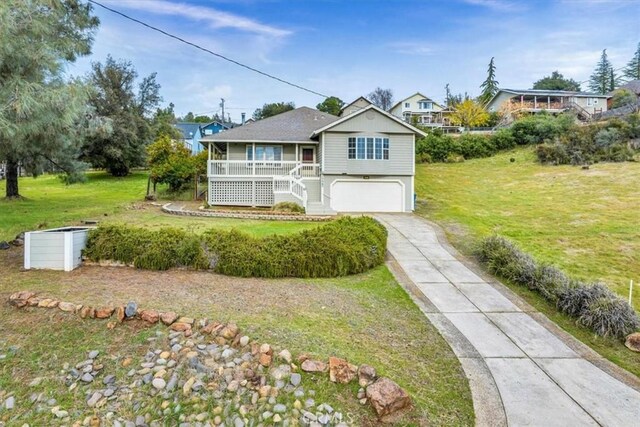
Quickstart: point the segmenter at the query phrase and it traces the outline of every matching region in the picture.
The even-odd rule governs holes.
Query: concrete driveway
[[[507,289],[466,262],[447,244],[441,232],[427,221],[414,215],[379,214],[375,216],[389,231],[388,249],[398,264],[391,262],[391,269],[449,343],[461,362],[470,383],[478,425],[495,426],[503,425],[516,426],[640,426],[640,388],[638,378],[604,360],[587,347],[567,334]]]

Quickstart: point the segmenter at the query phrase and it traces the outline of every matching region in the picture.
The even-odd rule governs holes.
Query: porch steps
[[[328,207],[327,207],[320,202],[308,202],[306,210],[306,215],[320,215],[324,216],[331,215],[337,215],[337,212]]]

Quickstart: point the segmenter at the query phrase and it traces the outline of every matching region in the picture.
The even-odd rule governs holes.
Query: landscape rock
[[[626,347],[635,352],[640,352],[640,332],[636,332],[631,334],[626,337],[625,344]]]
[[[80,316],[82,319],[89,318],[94,318],[96,312],[95,308],[87,306],[83,306],[80,310],[79,312]]]
[[[400,411],[411,406],[411,400],[407,392],[397,384],[391,380],[383,377],[379,379],[374,383],[370,385],[366,388],[366,395],[380,420],[386,421],[391,419]]]
[[[0,250],[7,250],[11,247],[7,241],[0,241]]]
[[[191,330],[191,325],[190,325],[186,323],[178,322],[174,322],[176,323],[171,324],[170,329],[177,332],[185,332]]]
[[[148,309],[147,310],[143,310],[139,313],[142,320],[147,322],[151,324],[156,324],[159,320],[159,314],[156,310],[152,310]]]
[[[58,304],[58,308],[63,311],[66,312],[75,312],[76,306],[75,304],[67,302],[61,302]]]
[[[292,356],[290,352],[288,350],[284,349],[278,355],[279,358],[285,361],[290,364],[292,361]]]
[[[87,405],[90,407],[94,407],[103,396],[102,393],[98,392],[94,392],[88,401],[87,400]]]
[[[115,311],[115,316],[118,322],[123,322],[126,317],[125,309],[126,308],[122,306],[118,306]]]
[[[305,372],[326,372],[327,368],[327,364],[324,362],[316,360],[307,359],[302,362],[301,369]]]
[[[100,319],[105,319],[111,317],[114,311],[114,307],[103,307],[95,310],[95,318]]]
[[[165,312],[160,314],[160,320],[161,320],[163,324],[168,326],[174,323],[178,319],[178,315],[174,312]]]
[[[27,305],[27,301],[35,296],[35,292],[25,291],[21,291],[11,295],[9,298],[9,302],[10,304],[19,308],[23,307]]]
[[[225,338],[230,340],[236,337],[236,336],[239,332],[239,328],[236,324],[230,323],[221,330],[220,335]]]
[[[334,357],[329,357],[329,369],[330,381],[339,383],[346,384],[352,381],[356,376],[357,371],[357,367],[347,362],[346,360]]]
[[[15,405],[15,397],[13,396],[11,396],[7,398],[4,404],[6,410],[10,410],[14,409]]]
[[[157,377],[152,380],[152,386],[157,389],[160,390],[165,388],[166,384],[165,380],[161,378]]]
[[[358,372],[359,384],[361,387],[365,387],[374,382],[377,378],[376,371],[373,367],[369,365],[363,364],[358,368]]]
[[[191,326],[195,323],[195,322],[194,318],[187,317],[183,316],[176,320],[176,322],[183,323],[185,323]]]
[[[131,301],[130,303],[129,301],[125,307],[125,315],[127,318],[131,318],[135,316],[137,313],[137,305],[135,302]]]

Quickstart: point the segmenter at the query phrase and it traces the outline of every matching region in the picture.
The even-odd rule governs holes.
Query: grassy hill
[[[572,166],[543,166],[537,163],[531,147],[502,153],[494,157],[453,164],[425,164],[417,166],[416,191],[420,200],[418,212],[443,224],[455,245],[468,252],[473,239],[496,232],[513,240],[540,261],[555,264],[573,276],[588,281],[602,281],[622,296],[627,297],[630,279],[640,283],[640,163],[603,163],[593,165],[587,170]],[[636,286],[633,302],[634,307],[640,311],[640,286]]]

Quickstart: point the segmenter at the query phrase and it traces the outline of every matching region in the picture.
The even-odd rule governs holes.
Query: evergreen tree
[[[548,90],[578,91],[582,90],[579,83],[573,79],[569,79],[564,77],[559,71],[553,71],[550,76],[546,76],[541,79],[537,81],[533,84],[533,89]]]
[[[640,43],[638,43],[637,49],[634,54],[632,58],[624,69],[623,71],[623,75],[626,79],[631,80],[636,80],[640,79]]]
[[[494,57],[492,57],[489,64],[488,69],[488,74],[487,78],[480,86],[482,92],[478,99],[482,105],[486,105],[493,97],[497,93],[499,89],[499,83],[496,79],[496,69],[494,61]]]
[[[88,94],[88,88],[78,80],[64,81],[65,66],[79,57],[89,54],[95,30],[100,22],[91,13],[92,7],[78,0],[2,0],[0,5],[0,161],[6,161],[6,197],[11,198],[20,197],[18,185],[18,165],[35,174],[43,162],[53,162],[59,169],[74,175],[80,165],[76,160],[80,149],[78,133],[82,131],[87,123],[86,99]]]
[[[601,94],[605,94],[615,89],[616,77],[612,65],[607,56],[606,49],[604,49],[594,71],[591,76],[589,82],[589,87],[592,92]]]
[[[336,116],[340,114],[340,110],[341,110],[345,103],[339,98],[334,96],[330,96],[320,103],[316,105],[316,109],[320,111],[328,113]]]

